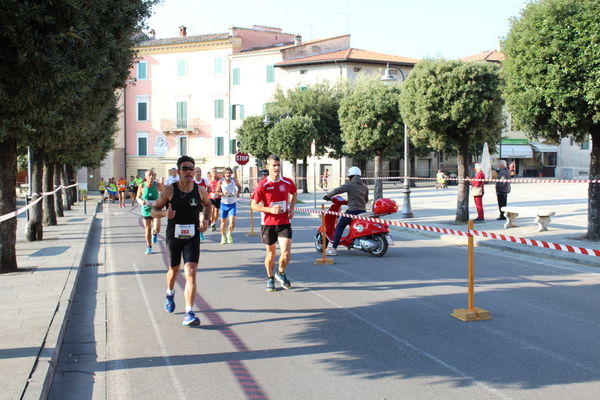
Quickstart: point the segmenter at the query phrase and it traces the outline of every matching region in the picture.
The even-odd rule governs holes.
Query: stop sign
[[[248,163],[250,157],[248,154],[240,152],[237,152],[235,155],[235,161],[240,165],[244,165]]]

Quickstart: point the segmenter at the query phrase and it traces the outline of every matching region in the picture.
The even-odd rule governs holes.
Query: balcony
[[[200,118],[189,118],[185,119],[160,119],[160,128],[163,133],[168,134],[176,134],[174,135],[183,134],[193,134],[200,135],[202,132],[202,128],[203,124]]]

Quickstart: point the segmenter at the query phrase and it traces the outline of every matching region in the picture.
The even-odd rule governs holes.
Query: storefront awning
[[[538,152],[545,153],[558,152],[558,147],[559,146],[546,144],[536,143],[533,142],[529,144],[533,147],[534,150]]]
[[[512,145],[502,144],[501,149],[497,149],[497,154],[503,158],[533,158],[533,151],[529,145]]]

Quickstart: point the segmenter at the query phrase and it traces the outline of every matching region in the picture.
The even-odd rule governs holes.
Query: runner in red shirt
[[[290,222],[294,215],[297,193],[296,187],[293,181],[280,175],[280,160],[278,156],[270,155],[267,160],[267,168],[269,172],[269,176],[258,184],[253,195],[251,204],[252,210],[262,212],[261,238],[266,247],[265,266],[268,278],[266,290],[273,293],[275,289],[274,279],[278,280],[284,289],[289,289],[291,284],[286,275],[285,271],[291,257],[292,231]],[[278,270],[274,271],[277,241],[279,243],[281,254],[279,258]]]
[[[212,168],[211,170],[209,183],[210,187],[209,193],[210,199],[212,205],[211,226],[211,231],[216,231],[216,222],[218,219],[220,207],[221,200],[221,196],[217,195],[217,187],[220,180],[217,172],[217,168]]]

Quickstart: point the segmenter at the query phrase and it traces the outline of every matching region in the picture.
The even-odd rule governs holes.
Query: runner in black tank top
[[[186,283],[184,293],[186,309],[183,325],[192,326],[200,324],[200,320],[196,317],[192,309],[196,292],[196,270],[198,265],[200,246],[199,233],[206,231],[210,223],[211,204],[207,191],[194,183],[194,160],[187,156],[181,156],[177,163],[180,177],[180,181],[167,186],[156,203],[152,211],[152,217],[168,217],[166,236],[169,253],[169,269],[167,273],[167,293],[165,303],[165,310],[170,313],[175,311],[174,288],[182,257],[183,255]],[[167,205],[167,210],[161,210]]]

